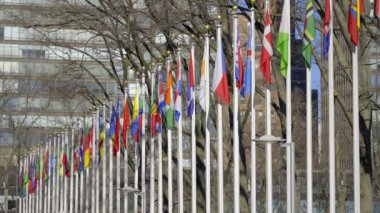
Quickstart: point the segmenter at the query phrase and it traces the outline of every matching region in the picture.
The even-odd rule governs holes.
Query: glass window
[[[4,40],[4,27],[0,27],[0,40]]]

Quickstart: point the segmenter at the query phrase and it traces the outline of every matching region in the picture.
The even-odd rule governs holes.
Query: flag
[[[62,149],[59,150],[58,163],[58,174],[59,176],[63,176],[64,174],[63,163],[62,158],[63,160],[63,153]]]
[[[141,139],[142,135],[142,131],[143,127],[142,128],[143,116],[143,107],[144,107],[142,99],[143,99],[143,93],[140,97],[139,95],[139,115],[138,120],[139,134]]]
[[[361,12],[364,12],[364,8],[362,3],[360,7],[361,0],[351,0],[349,7],[348,16],[348,31],[350,35],[351,41],[353,44],[353,45],[357,46],[358,44],[358,33],[360,26],[360,16]]]
[[[75,147],[73,155],[74,155],[73,158],[74,156],[73,173],[74,173],[78,172],[79,168],[79,147]]]
[[[20,197],[24,197],[25,195],[24,186],[23,182],[24,184],[24,175],[23,162],[24,161],[20,160],[19,165],[19,177],[18,175],[19,182],[19,195]]]
[[[162,80],[162,76],[160,70],[158,72],[158,113],[161,117],[163,115],[165,106],[165,97],[164,88],[164,84]]]
[[[99,127],[99,135],[98,152],[98,156],[99,160],[98,161],[98,165],[103,159],[104,161],[104,148],[105,130],[105,126],[103,120],[103,114],[99,114],[99,123],[98,121]]]
[[[269,8],[267,8],[266,11],[264,27],[264,31],[262,47],[261,58],[260,68],[263,75],[268,85],[269,83],[270,85],[271,75],[271,58],[273,55],[273,45],[271,31],[270,19],[270,15]]]
[[[200,88],[199,95],[199,103],[203,111],[207,110],[206,109],[206,92],[208,88],[206,88],[206,65],[209,63],[208,58],[208,44],[206,40],[205,42],[204,51],[203,56],[201,68]]]
[[[38,181],[40,177],[40,157],[38,152],[36,155],[35,165],[37,166],[35,166],[36,168],[35,176]]]
[[[289,64],[288,57],[290,34],[290,18],[288,14],[290,10],[289,6],[290,6],[288,1],[291,1],[289,0],[285,0],[282,12],[282,17],[278,37],[276,50],[279,51],[280,55],[280,72],[286,79],[287,75],[287,72]]]
[[[182,66],[181,68],[181,61],[180,56],[177,60],[177,65],[176,78],[177,84],[176,82],[175,96],[174,94],[175,100],[175,121],[178,122],[180,118],[181,114],[181,109],[182,91],[181,73]]]
[[[124,106],[123,127],[123,140],[124,148],[126,151],[127,145],[127,132],[130,126],[130,113],[129,109],[127,96],[126,95],[124,102]]]
[[[155,137],[156,136],[157,126],[157,118],[158,114],[157,107],[157,88],[154,84],[155,79],[153,78],[151,78],[153,86],[151,96],[151,120],[150,125],[151,133],[151,137]]]
[[[172,88],[173,84],[171,68],[169,66],[168,72],[167,83],[165,96],[165,100],[166,110],[165,115],[166,125],[168,129],[171,129],[173,126],[174,115],[173,108],[173,93]]]
[[[312,0],[308,0],[306,7],[306,13],[304,25],[305,29],[304,30],[303,40],[302,49],[302,54],[305,60],[307,68],[309,68],[310,70],[311,64],[311,53],[312,41],[314,40],[316,32],[315,29],[315,23],[313,5]]]
[[[194,87],[195,83],[194,72],[195,67],[194,66],[194,57],[193,59],[194,52],[194,48],[192,48],[191,51],[190,56],[189,69],[187,85],[187,99],[188,103],[187,112],[187,116],[190,117],[192,116],[194,112],[195,98],[195,94]]]
[[[244,75],[243,70],[243,63],[240,44],[240,35],[238,29],[235,30],[237,30],[237,34],[235,43],[236,47],[235,58],[235,73],[236,87],[239,89],[241,89],[243,84]],[[238,28],[237,25],[236,28]]]
[[[375,18],[376,16],[379,20],[380,18],[380,0],[375,0],[374,12]]]
[[[43,179],[45,184],[47,184],[48,177],[49,167],[49,157],[50,159],[49,153],[49,149],[48,145],[46,145],[46,149],[44,161],[43,166]]]
[[[330,38],[330,27],[331,15],[330,0],[326,0],[325,7],[324,23],[323,32],[323,56],[326,58],[329,50]]]
[[[254,29],[253,23],[251,20],[250,27],[247,44],[246,50],[247,48],[247,54],[246,65],[244,74],[243,83],[241,91],[241,95],[244,97],[248,96],[251,92],[252,82],[252,57],[251,59],[252,53],[252,37],[254,32],[252,32],[252,29]]]
[[[229,91],[228,86],[228,82],[226,70],[225,59],[223,50],[222,45],[222,41],[220,32],[218,29],[217,42],[217,50],[214,69],[214,74],[213,78],[212,89],[215,94],[218,101],[222,103],[229,104],[230,102]]]
[[[85,141],[84,132],[84,127],[82,127],[80,139],[79,152],[79,172],[82,172],[84,169],[84,149],[83,151]]]
[[[89,166],[91,162],[92,143],[93,135],[93,128],[94,120],[92,120],[92,124],[91,127],[86,129],[85,143],[84,146],[84,169],[87,169]]]
[[[115,133],[113,141],[113,154],[115,157],[118,151],[119,153],[120,145],[120,101],[118,97],[116,108],[115,129]]]
[[[26,193],[29,188],[29,172],[28,161],[27,158],[24,162],[23,178],[23,188],[25,189],[23,189],[25,193]]]
[[[134,138],[135,142],[138,142],[139,138],[139,96],[138,89],[136,86],[135,93],[133,107],[132,121],[131,128],[132,137]]]
[[[62,162],[62,163],[64,167],[65,176],[68,177],[70,176],[69,163],[68,157],[67,154],[68,150],[68,146],[66,143],[64,149],[63,153]]]

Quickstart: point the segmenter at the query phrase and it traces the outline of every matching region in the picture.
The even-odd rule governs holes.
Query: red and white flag
[[[270,84],[271,72],[271,58],[273,54],[273,45],[271,32],[270,21],[270,17],[269,8],[266,9],[265,21],[264,26],[265,26],[262,46],[261,59],[260,67],[261,71],[262,72],[267,83],[268,84]]]

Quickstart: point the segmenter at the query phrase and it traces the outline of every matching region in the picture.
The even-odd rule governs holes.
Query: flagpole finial
[[[232,10],[236,15],[237,9],[238,11],[238,6],[237,5],[233,5]]]
[[[252,9],[255,2],[255,0],[250,0],[252,7]]]
[[[205,26],[206,31],[207,30],[208,31],[210,27],[207,23]]]

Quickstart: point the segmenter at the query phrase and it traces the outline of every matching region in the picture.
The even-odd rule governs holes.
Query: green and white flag
[[[282,75],[286,78],[287,76],[287,71],[289,63],[288,51],[290,38],[290,18],[288,15],[288,13],[290,9],[289,0],[285,0],[283,6],[282,17],[279,32],[276,47],[277,51],[279,51],[280,55],[280,71]]]
[[[312,0],[308,0],[306,8],[305,27],[303,38],[302,53],[303,56],[305,60],[307,68],[311,68],[311,46],[316,34],[315,25],[314,13]]]

